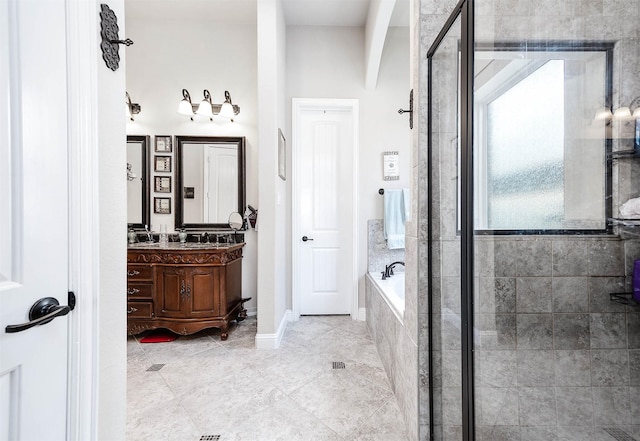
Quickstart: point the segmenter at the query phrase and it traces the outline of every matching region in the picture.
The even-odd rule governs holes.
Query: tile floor
[[[301,317],[300,321],[289,323],[280,348],[276,350],[254,350],[256,319],[251,317],[230,329],[228,341],[221,342],[218,330],[211,329],[167,343],[139,343],[140,336],[128,339],[128,381],[127,440],[181,441],[216,440],[270,441],[274,440],[293,441],[373,440],[403,441],[407,439],[400,413],[375,347],[364,322],[352,321],[349,317],[322,316],[318,317]],[[345,362],[345,369],[333,369],[333,361]],[[164,364],[158,371],[148,371],[150,366]]]

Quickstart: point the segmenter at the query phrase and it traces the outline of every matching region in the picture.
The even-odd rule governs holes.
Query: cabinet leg
[[[228,337],[228,331],[229,327],[228,324],[221,328],[221,341],[226,341]]]
[[[251,298],[250,296],[249,298],[243,299],[241,301],[241,308],[236,318],[236,320],[238,323],[246,319],[247,317],[247,310],[243,307],[244,303],[252,299]]]

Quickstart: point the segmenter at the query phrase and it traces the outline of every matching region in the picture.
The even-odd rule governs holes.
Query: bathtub
[[[403,272],[394,274],[394,275],[382,281],[382,276],[380,272],[369,272],[368,275],[371,279],[381,297],[382,297],[401,323],[403,323],[403,319],[405,307],[405,275]]]

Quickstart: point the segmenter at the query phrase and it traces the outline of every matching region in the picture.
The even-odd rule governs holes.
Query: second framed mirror
[[[208,137],[176,136],[176,186],[175,190],[176,208],[175,221],[176,229],[230,229],[228,222],[231,212],[244,213],[245,209],[245,137]]]

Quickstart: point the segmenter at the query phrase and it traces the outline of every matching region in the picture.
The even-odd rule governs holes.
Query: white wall
[[[98,294],[96,307],[99,321],[98,344],[99,351],[98,402],[98,439],[122,439],[126,422],[126,329],[126,185],[126,157],[125,126],[122,103],[125,76],[124,67],[126,57],[122,48],[120,69],[114,72],[108,69],[101,57],[94,60],[98,65],[97,70],[98,169],[98,189],[99,235],[98,256],[92,256],[99,269]],[[124,0],[118,0],[109,3],[118,18],[124,14]],[[99,2],[95,2],[96,18],[100,9]]]
[[[255,25],[227,24],[210,17],[203,17],[193,20],[162,20],[151,17],[140,17],[132,15],[126,17],[127,37],[133,40],[135,44],[127,48],[127,89],[133,101],[141,105],[141,113],[135,116],[135,121],[127,123],[127,134],[134,135],[233,136],[246,136],[246,191],[247,203],[259,209],[257,183],[258,144],[257,139],[257,82],[256,65],[257,38]],[[197,119],[191,122],[188,117],[177,114],[178,103],[182,98],[182,88],[189,90],[193,103],[199,103],[203,97],[203,89],[209,89],[213,102],[218,104],[224,102],[224,91],[228,89],[234,103],[240,106],[241,111],[233,123]],[[243,252],[243,297],[253,297],[245,306],[252,314],[256,309],[257,240],[255,231],[251,230],[245,232],[246,245]],[[173,203],[171,215],[154,214],[151,209],[151,225],[157,232],[160,224],[166,224],[169,231],[173,231],[175,207]],[[171,196],[174,204],[175,194],[153,194],[153,166],[150,175],[152,189],[151,198]],[[176,189],[173,171],[172,189]],[[175,172],[175,160],[171,166]]]
[[[258,133],[260,142],[259,163],[259,189],[260,211],[258,219],[259,236],[258,263],[258,304],[260,316],[256,341],[258,347],[273,348],[278,346],[281,334],[276,335],[285,316],[288,292],[287,265],[290,253],[287,244],[287,210],[289,199],[286,189],[286,183],[278,177],[278,128],[285,128],[284,86],[285,82],[284,60],[285,38],[285,24],[280,0],[263,0],[258,3],[257,16],[257,28],[259,37],[257,65],[258,69],[259,115]]]
[[[383,218],[383,199],[378,193],[379,188],[409,188],[411,164],[410,133],[407,114],[399,116],[398,109],[409,109],[409,28],[390,28],[387,35],[376,88],[372,90],[365,89],[365,78],[364,29],[349,27],[311,27],[289,26],[287,30],[287,137],[291,140],[291,98],[359,98],[360,106],[359,186],[358,190],[359,210],[357,217],[359,232],[358,248],[359,288],[359,305],[364,308],[364,275],[367,269],[367,220]],[[400,181],[384,181],[382,173],[382,152],[397,149],[400,153]]]

